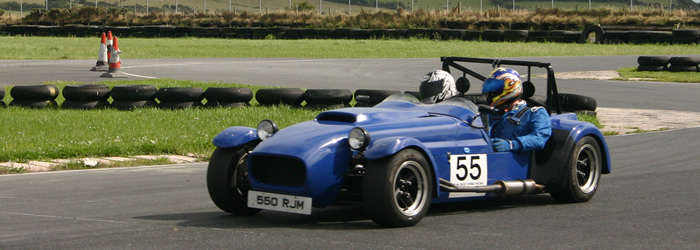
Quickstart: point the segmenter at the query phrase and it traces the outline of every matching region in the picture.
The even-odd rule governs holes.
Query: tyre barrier
[[[13,99],[9,106],[18,106],[30,108],[40,108],[57,107],[57,103],[55,101],[59,94],[59,89],[54,85],[23,85],[19,86],[15,86],[10,90],[10,94]]]
[[[302,97],[307,104],[303,107],[316,108],[324,108],[340,106],[349,107],[351,102],[353,98],[353,93],[348,89],[307,89],[304,93]]]
[[[271,37],[278,39],[381,39],[422,38],[438,40],[480,40],[496,42],[501,41],[517,42],[524,41],[542,42],[546,41],[551,42],[612,43],[666,43],[685,44],[700,43],[700,29],[671,29],[666,27],[644,26],[633,26],[640,30],[631,29],[625,30],[616,29],[604,30],[604,26],[590,25],[581,31],[565,30],[578,28],[561,25],[541,25],[543,30],[533,30],[528,32],[528,25],[521,25],[502,23],[488,22],[487,25],[475,26],[483,30],[430,28],[397,29],[311,28],[292,28],[284,26],[270,27],[177,27],[162,25],[134,26],[127,27],[115,26],[75,25],[53,26],[31,25],[13,25],[3,26],[0,32],[11,35],[38,36],[67,36],[90,37],[98,36],[103,32],[110,31],[120,37],[182,37],[186,36],[201,37],[252,39],[259,39]],[[509,26],[513,29],[507,30],[502,29]],[[551,28],[557,28],[563,30],[547,30]]]
[[[105,85],[68,85],[63,88],[62,94],[66,100],[60,107],[70,109],[89,109],[110,107],[110,103],[108,101],[111,91],[109,87]]]
[[[700,68],[698,67],[700,64],[700,57],[671,57],[669,60],[670,65],[668,70],[672,72],[700,72]]]
[[[700,72],[700,57],[671,57],[671,58],[664,56],[640,56],[637,60],[638,64],[637,71],[659,71],[682,72]]]
[[[180,109],[194,107],[198,107],[202,106],[202,101],[204,98],[204,91],[202,88],[194,87],[171,87],[167,88],[161,88],[156,91],[155,96],[159,103],[159,107],[165,109]]]
[[[401,91],[395,90],[386,90],[364,89],[357,89],[354,94],[356,103],[355,107],[371,107],[379,103],[391,95],[401,93]]]
[[[292,106],[293,107],[300,107],[303,101],[303,97],[304,91],[300,88],[274,88],[270,89],[261,89],[256,92],[255,97],[259,104],[266,106],[283,104]]]
[[[260,89],[254,94],[249,88],[223,87],[212,87],[205,90],[195,87],[171,87],[158,89],[152,85],[126,85],[114,86],[110,91],[107,85],[67,85],[62,92],[66,99],[60,106],[65,109],[79,109],[83,110],[105,108],[112,108],[120,110],[130,110],[142,108],[180,109],[201,107],[216,108],[233,108],[250,106],[249,102],[254,96],[260,105],[265,106],[284,104],[294,107],[301,107],[302,102],[306,102],[305,108],[322,109],[333,109],[349,107],[354,95],[356,103],[355,107],[371,107],[381,102],[389,96],[403,92],[397,90],[359,89],[353,92],[347,89],[313,89],[303,90],[299,88],[280,88]],[[9,94],[14,98],[9,105],[31,108],[59,107],[55,100],[58,96],[58,88],[53,85],[23,85],[13,87]],[[598,106],[594,98],[574,94],[560,93],[562,110],[569,112],[595,111]],[[488,104],[487,99],[485,95],[478,93],[463,94],[463,97],[477,104]],[[679,58],[678,61],[684,63],[694,63],[696,58]],[[541,103],[545,102],[546,97],[533,95],[530,98]],[[402,93],[420,98],[420,93],[416,91],[406,91]],[[0,88],[0,106],[4,106],[4,89]],[[110,104],[108,99],[111,96],[113,100]],[[646,61],[659,58],[647,58]],[[203,99],[207,99],[206,103],[202,104]]]

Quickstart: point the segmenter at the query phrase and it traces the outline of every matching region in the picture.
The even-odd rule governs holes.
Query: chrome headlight
[[[370,139],[368,132],[364,129],[360,127],[355,127],[349,132],[348,139],[348,143],[350,147],[354,150],[361,151],[365,149],[369,145]]]
[[[257,135],[259,139],[264,140],[274,135],[279,129],[277,125],[272,121],[267,119],[265,119],[260,122],[257,127]]]

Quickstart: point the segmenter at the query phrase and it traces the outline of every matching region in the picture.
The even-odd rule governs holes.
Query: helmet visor
[[[426,82],[421,83],[419,88],[421,97],[423,103],[435,103],[441,100],[442,93],[445,80],[444,79],[436,81]]]

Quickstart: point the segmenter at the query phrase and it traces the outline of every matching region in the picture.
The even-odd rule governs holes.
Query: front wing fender
[[[258,139],[257,133],[257,129],[252,128],[248,127],[237,126],[233,127],[230,127],[221,132],[214,137],[213,142],[214,145],[220,148],[228,148],[237,147],[245,144],[251,141]]]

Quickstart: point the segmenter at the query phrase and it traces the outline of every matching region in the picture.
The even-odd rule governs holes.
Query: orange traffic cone
[[[101,37],[101,41],[99,51],[97,62],[96,65],[89,71],[106,71],[108,67],[108,56],[107,47],[106,36],[104,32],[103,32]]]
[[[106,44],[107,50],[107,60],[109,63],[111,56],[111,47],[113,44],[113,36],[111,31],[108,31]]]
[[[108,72],[101,75],[100,77],[115,78],[126,78],[127,76],[123,73],[121,71],[121,62],[119,56],[121,53],[118,46],[118,41],[116,36],[114,36],[113,39],[113,45],[109,45],[108,47],[112,47],[111,51],[111,55],[109,63],[109,67]]]

